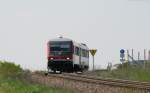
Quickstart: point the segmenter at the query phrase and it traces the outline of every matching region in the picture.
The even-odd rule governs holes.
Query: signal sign
[[[120,61],[123,62],[125,61],[124,56],[125,58],[125,53],[124,55],[125,51],[126,50],[122,49],[120,51],[120,57],[121,57]]]
[[[93,57],[93,72],[94,70],[94,56],[97,51],[97,49],[91,49],[90,52]]]
[[[93,57],[97,51],[97,49],[91,49],[90,52]]]
[[[125,53],[125,51],[126,50],[122,49],[120,51],[121,54]]]
[[[125,56],[124,52],[123,54],[122,52],[120,55],[121,58],[124,58]]]

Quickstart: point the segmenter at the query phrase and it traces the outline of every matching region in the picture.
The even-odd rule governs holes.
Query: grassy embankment
[[[0,61],[0,93],[74,93],[71,91],[66,90],[62,89],[54,88],[49,88],[41,85],[29,83],[26,79],[24,79],[25,74],[24,76],[23,72],[24,72],[20,67],[19,65],[16,65],[12,63],[4,62]]]
[[[97,71],[96,72],[97,75],[101,77],[108,78],[124,79],[131,80],[145,81],[150,82],[150,62],[146,62],[146,64],[145,69],[143,66],[135,65],[129,65],[128,63],[120,64],[119,65],[117,68],[117,69],[112,70],[100,71],[99,70]]]

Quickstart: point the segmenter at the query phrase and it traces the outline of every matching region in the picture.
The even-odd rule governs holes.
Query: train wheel
[[[48,74],[48,72],[45,72],[44,75],[47,76]]]
[[[56,74],[56,70],[53,70],[53,73]]]

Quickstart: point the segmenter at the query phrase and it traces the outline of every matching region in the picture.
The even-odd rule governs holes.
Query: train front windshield
[[[50,42],[50,46],[49,44],[50,48],[50,52],[51,50],[50,55],[53,56],[60,56],[67,55],[71,54],[71,42]]]

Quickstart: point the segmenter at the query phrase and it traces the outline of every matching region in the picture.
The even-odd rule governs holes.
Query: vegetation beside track
[[[130,65],[127,63],[122,64],[118,64],[118,67],[116,69],[110,70],[99,70],[95,71],[96,75],[104,78],[110,78],[121,79],[134,80],[141,81],[145,81],[150,82],[150,62],[146,62],[146,63],[145,67],[144,67],[140,65]]]
[[[23,70],[19,65],[15,65],[14,63],[10,63],[5,61],[6,62],[0,61],[0,93],[74,93],[74,92],[62,89],[56,88],[49,88],[45,86],[37,84],[30,83],[29,81],[25,79],[26,74],[25,74]]]

